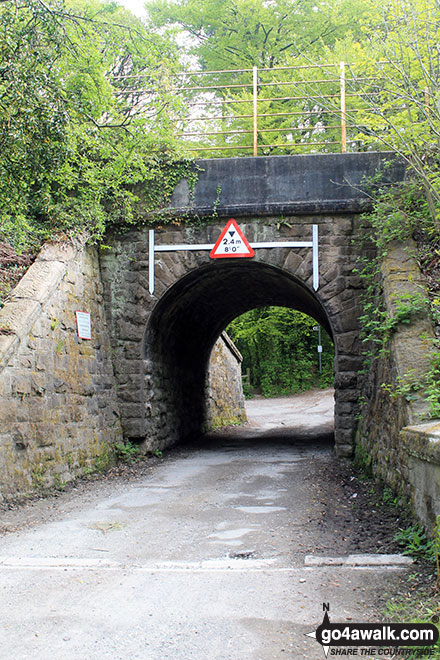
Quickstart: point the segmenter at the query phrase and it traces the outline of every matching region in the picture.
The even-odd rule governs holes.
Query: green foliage
[[[400,497],[395,495],[394,491],[389,487],[386,486],[383,491],[382,499],[385,504],[393,506],[397,508],[399,505],[400,501]]]
[[[146,6],[153,29],[167,30],[178,39],[185,35],[186,51],[204,72],[215,72],[208,75],[188,77],[184,86],[189,87],[188,100],[194,101],[194,95],[199,94],[198,101],[209,102],[204,108],[204,115],[216,116],[216,123],[210,123],[210,131],[221,131],[219,136],[206,135],[206,123],[190,121],[191,132],[197,127],[203,136],[192,145],[225,147],[224,155],[249,155],[249,147],[252,143],[252,66],[259,67],[259,97],[264,100],[258,106],[259,122],[258,141],[260,154],[306,151],[335,151],[334,140],[340,138],[340,131],[333,107],[329,108],[328,100],[339,92],[339,63],[342,58],[337,43],[347,39],[357,40],[363,36],[363,25],[369,22],[370,0],[337,0],[331,3],[318,1],[264,0],[205,0],[202,8],[192,0],[154,0]],[[209,100],[205,91],[193,91],[196,85],[213,88]],[[323,127],[327,127],[325,139],[329,144],[323,146]],[[312,62],[323,66],[304,70]],[[233,135],[227,132],[232,128],[241,132]],[[274,72],[274,67],[290,67]],[[295,148],[295,143],[301,143],[301,149]],[[284,145],[277,149],[274,144]]]
[[[205,0],[202,6],[193,0],[154,0],[146,5],[151,26],[166,31],[177,40],[186,35],[183,56],[196,58],[196,69],[219,72],[203,77],[203,85],[212,86],[211,95],[218,106],[208,106],[208,114],[219,108],[221,113],[216,130],[228,131],[232,125],[225,115],[241,115],[241,120],[234,119],[234,128],[243,132],[239,135],[222,135],[203,139],[203,144],[222,146],[249,146],[252,132],[252,101],[249,69],[256,65],[260,69],[259,87],[265,100],[259,108],[259,125],[258,142],[262,153],[273,153],[275,144],[285,144],[293,154],[298,143],[302,151],[334,151],[340,136],[339,63],[346,61],[346,116],[349,132],[349,151],[362,151],[384,149],[393,151],[405,159],[423,188],[431,217],[436,223],[440,205],[439,127],[440,123],[440,79],[438,75],[440,4],[431,0],[338,0],[334,2],[277,0]],[[197,78],[190,78],[187,85],[193,97]],[[276,79],[272,74],[273,68],[281,66],[300,67],[276,72]],[[221,87],[244,83],[248,85],[247,89]],[[241,152],[224,150],[225,156]],[[315,67],[306,71],[304,67],[311,64]],[[231,74],[230,69],[242,69]]]
[[[385,149],[393,152],[407,163],[408,171],[420,193],[421,206],[426,207],[432,225],[439,231],[440,195],[439,141],[440,107],[437,101],[440,93],[440,79],[438,74],[440,17],[440,3],[429,0],[375,0],[370,4],[368,20],[361,19],[363,34],[362,39],[355,39],[349,34],[332,48],[324,47],[320,57],[332,57],[339,51],[340,59],[354,63],[347,66],[347,87],[348,93],[345,117],[349,128],[349,150],[356,151]],[[395,210],[389,208],[385,215],[390,219],[394,216],[396,230],[400,219],[405,229],[409,219],[402,210],[403,193]],[[337,113],[338,108],[336,100],[328,99],[327,108]]]
[[[363,309],[363,313],[359,318],[362,330],[362,340],[374,345],[375,349],[363,354],[367,359],[367,364],[371,363],[371,358],[380,356],[385,354],[388,349],[389,342],[392,335],[397,330],[400,325],[406,325],[411,323],[414,319],[418,318],[421,312],[426,312],[429,308],[429,302],[425,295],[421,293],[412,294],[408,292],[395,296],[392,302],[394,310],[390,313],[380,308],[377,303],[377,298],[372,300],[364,295]],[[404,382],[399,383],[404,388]]]
[[[362,257],[358,259],[358,272],[365,286],[365,292],[363,296],[363,312],[360,317],[362,339],[365,345],[364,355],[364,373],[368,371],[371,364],[375,359],[388,354],[390,340],[395,332],[403,325],[408,325],[418,318],[429,315],[431,307],[429,299],[423,291],[412,293],[406,292],[396,295],[391,301],[391,312],[385,310],[381,285],[381,263],[393,241],[405,243],[415,234],[425,238],[427,244],[435,232],[423,185],[415,178],[413,173],[405,183],[388,188],[382,185],[379,177],[369,183],[369,190],[373,200],[373,211],[364,217],[367,227],[364,231],[363,242],[369,253],[374,249],[375,256]],[[432,357],[432,365],[429,373],[416,377],[411,370],[391,384],[383,383],[381,387],[393,398],[403,396],[408,402],[417,399],[420,393],[430,404],[431,416],[440,416],[440,361],[433,352]]]
[[[7,241],[20,251],[57,232],[82,233],[91,240],[100,239],[106,227],[116,224],[127,225],[145,220],[145,213],[164,202],[180,169],[171,122],[179,114],[180,102],[171,91],[168,78],[175,65],[175,57],[167,40],[158,35],[152,35],[139,20],[114,3],[104,4],[96,0],[58,0],[49,6],[38,0],[11,0],[0,4],[0,146],[2,157],[0,164],[0,238]],[[137,203],[140,195],[146,199],[142,218]]]
[[[436,307],[423,292],[398,294],[391,302],[392,313],[384,311],[381,286],[380,264],[388,249],[390,243],[394,241],[405,242],[415,234],[424,238],[425,243],[429,247],[431,237],[436,236],[436,229],[433,223],[423,186],[413,176],[407,183],[390,188],[381,187],[379,179],[370,183],[371,191],[374,196],[374,209],[365,219],[370,226],[363,237],[364,243],[374,247],[375,257],[359,258],[357,271],[365,284],[365,293],[363,297],[363,312],[360,318],[362,339],[366,347],[364,354],[364,372],[368,369],[374,359],[387,354],[391,337],[401,325],[408,325],[421,316],[429,314]],[[415,400],[419,391],[430,406],[430,416],[436,418],[440,417],[440,353],[438,348],[431,353],[431,368],[424,374],[416,378],[411,370],[392,384],[383,383],[381,388],[394,398],[402,396],[408,401]],[[439,322],[434,315],[433,323]]]
[[[228,326],[227,331],[243,355],[243,372],[249,371],[250,377],[248,388],[258,388],[264,396],[285,395],[307,390],[314,387],[326,387],[332,384],[334,352],[332,341],[324,330],[322,334],[322,374],[318,373],[317,332],[312,329],[317,322],[310,317],[293,309],[278,307],[265,307],[251,310],[236,319]]]
[[[373,474],[372,465],[372,460],[371,456],[364,446],[359,442],[355,445],[355,450],[354,459],[356,464],[361,470],[365,477],[366,478],[371,478]]]
[[[430,369],[425,376],[424,380],[425,400],[429,402],[430,406],[430,416],[433,418],[440,418],[440,350],[432,351],[431,358],[431,365]]]
[[[435,554],[436,554],[434,541],[428,538],[423,529],[418,526],[412,526],[405,529],[400,529],[396,534],[394,538],[403,549],[403,553],[412,557],[416,560],[432,563],[435,561]]]
[[[410,370],[402,377],[398,376],[394,385],[382,382],[381,389],[389,394],[392,399],[396,399],[403,396],[408,402],[418,399],[417,393],[423,393],[423,399],[429,403],[429,417],[438,419],[440,416],[440,352],[436,350],[431,353],[431,365],[429,370],[421,376],[415,378],[415,370]]]
[[[384,391],[388,392],[391,398],[395,399],[402,396],[409,402],[418,399],[415,393],[423,388],[423,384],[419,378],[415,378],[415,370],[410,370],[402,377],[397,375],[395,387],[386,383],[382,383],[381,388]]]
[[[369,2],[354,0],[337,0],[331,3],[309,0],[294,3],[290,0],[274,0],[270,3],[263,0],[205,0],[203,6],[193,0],[154,0],[146,5],[152,26],[175,30],[177,25],[179,30],[192,37],[188,49],[190,54],[198,58],[204,70],[220,70],[253,66],[270,68],[307,53],[316,55],[322,48],[323,44],[333,45],[347,33],[361,36],[360,18],[368,16]]]
[[[124,463],[132,464],[138,461],[139,457],[139,447],[131,442],[119,442],[114,445],[114,450],[116,459]]]
[[[105,472],[108,468],[111,462],[111,457],[109,452],[106,452],[96,457],[94,464],[94,470],[91,471],[96,471],[101,473]]]
[[[404,548],[403,553],[411,556],[416,560],[423,561],[434,564],[436,572],[436,592],[440,587],[440,515],[437,515],[435,523],[432,538],[428,538],[423,529],[418,526],[412,526],[404,530],[400,530],[395,536],[395,540]]]
[[[438,622],[440,611],[438,600],[438,595],[432,595],[427,589],[415,590],[411,589],[405,595],[392,597],[386,604],[384,615],[384,620],[389,621],[405,623],[423,623]],[[407,648],[404,657],[410,660],[416,660],[422,657],[427,657],[436,660],[440,659],[440,640],[433,646],[427,647]],[[416,576],[408,576],[409,581]]]
[[[370,93],[368,118],[358,112],[358,124],[365,117],[367,130],[363,131],[360,138],[366,145],[378,139],[388,148],[406,160],[424,192],[431,219],[438,228],[437,220],[440,208],[439,133],[440,110],[437,101],[440,90],[440,79],[438,75],[440,8],[439,3],[428,0],[388,0],[376,5],[376,28],[373,32],[365,30],[365,42],[368,46],[370,57],[364,57],[363,75],[372,82],[363,83],[363,91],[367,98]],[[371,62],[387,59],[390,64],[381,67],[381,78],[377,78]]]
[[[245,399],[250,399],[254,397],[253,389],[249,382],[248,383],[248,379],[243,376],[243,392]]]
[[[361,321],[363,339],[367,347],[364,354],[367,369],[373,359],[387,352],[390,338],[400,325],[410,324],[420,316],[431,315],[433,324],[439,323],[436,314],[436,299],[430,301],[423,292],[413,294],[405,293],[395,297],[392,302],[393,312],[389,314],[383,310],[382,292],[380,285],[380,261],[386,255],[389,245],[393,241],[404,242],[416,235],[424,244],[425,260],[430,253],[429,261],[435,256],[437,229],[431,211],[431,207],[424,183],[413,171],[408,181],[403,184],[388,188],[381,186],[380,180],[371,182],[371,190],[374,195],[374,209],[367,219],[372,228],[366,237],[375,248],[376,258],[359,260],[359,273],[366,285]],[[393,385],[383,384],[382,389],[388,392],[392,397],[403,396],[408,402],[417,398],[416,392],[420,392],[430,407],[429,416],[436,418],[440,417],[440,353],[438,347],[434,346],[431,355],[431,368],[424,374],[416,379],[410,371]]]
[[[413,173],[408,173],[408,179],[401,183],[396,183],[391,186],[382,184],[383,175],[379,174],[371,180],[364,183],[364,188],[373,202],[373,209],[368,215],[368,222],[372,229],[372,233],[369,237],[372,241],[380,254],[386,252],[388,245],[393,241],[405,241],[413,235],[416,230],[425,232],[429,235],[433,233],[432,219],[424,188],[422,184]]]

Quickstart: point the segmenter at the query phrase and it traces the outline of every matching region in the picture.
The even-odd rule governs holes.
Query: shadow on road
[[[246,402],[248,423],[240,426],[229,426],[209,433],[197,439],[190,442],[190,446],[197,447],[215,448],[263,446],[270,444],[286,445],[317,449],[318,447],[331,448],[334,444],[334,393],[333,389],[311,391],[288,397],[280,397],[269,399],[258,397]]]
[[[256,429],[227,427],[228,429],[212,432],[191,440],[184,444],[186,448],[198,448],[215,449],[221,447],[226,449],[230,447],[236,448],[241,447],[261,447],[272,444],[294,446],[305,448],[309,447],[315,449],[319,447],[324,448],[332,448],[334,444],[334,433],[325,429],[296,428],[290,427],[268,431],[260,431]]]

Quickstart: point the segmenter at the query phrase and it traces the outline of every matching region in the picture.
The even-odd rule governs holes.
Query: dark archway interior
[[[197,269],[181,279],[165,293],[154,308],[147,330],[147,357],[153,364],[155,382],[160,381],[161,389],[167,389],[168,408],[173,409],[178,426],[177,433],[180,440],[191,434],[203,431],[205,419],[205,377],[211,350],[219,335],[234,318],[253,308],[263,306],[279,306],[290,307],[306,313],[314,318],[332,335],[332,331],[325,311],[311,290],[281,269],[253,261],[233,259],[218,261]]]

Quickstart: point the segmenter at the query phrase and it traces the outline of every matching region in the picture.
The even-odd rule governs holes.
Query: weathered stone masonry
[[[212,429],[231,424],[245,423],[247,420],[241,375],[241,365],[243,358],[238,350],[227,334],[223,332],[214,346],[210,359],[207,386],[207,406],[208,428]]]
[[[9,301],[0,312],[0,329],[4,334],[0,334],[0,457],[1,497],[8,498],[29,493],[39,488],[62,484],[78,475],[107,464],[111,445],[122,438],[113,375],[110,346],[102,301],[102,288],[96,251],[64,244],[45,246],[37,260],[10,295]],[[90,311],[92,318],[93,341],[77,339],[75,310]]]
[[[359,252],[360,213],[368,208],[359,191],[363,178],[372,175],[391,156],[386,154],[355,154],[336,156],[281,157],[250,159],[219,159],[198,162],[202,174],[193,192],[183,180],[177,188],[167,213],[178,220],[157,232],[157,243],[214,243],[229,217],[234,216],[250,242],[277,240],[310,240],[313,224],[319,224],[320,248],[320,289],[315,293],[311,287],[311,252],[306,250],[261,249],[253,259],[210,261],[206,252],[156,254],[156,290],[153,296],[148,293],[147,230],[138,230],[125,237],[107,237],[114,250],[102,258],[107,312],[112,321],[116,376],[121,385],[119,400],[124,433],[143,439],[153,446],[163,446],[204,428],[206,417],[204,406],[204,377],[209,353],[216,337],[231,319],[256,305],[288,305],[314,316],[332,334],[335,344],[335,438],[337,454],[349,455],[353,449],[358,417],[359,386],[358,371],[363,361],[358,322],[362,284],[354,269]],[[414,418],[403,405],[383,406],[381,365],[370,374],[376,383],[367,393],[370,425],[368,446],[381,474],[395,487],[410,490],[417,513],[429,527],[440,508],[438,483],[419,475],[433,473],[439,435],[437,427],[419,431],[417,446],[424,445],[424,452],[411,449],[415,428],[400,430]],[[405,362],[398,364],[403,352],[396,349],[382,369],[390,372],[392,386],[404,372]],[[205,217],[206,225],[182,226],[181,217]],[[391,180],[401,180],[405,169],[397,164],[386,171]],[[150,399],[138,395],[141,390],[150,392]],[[405,273],[399,277],[406,287],[408,279]],[[129,304],[123,295],[130,288]]]
[[[292,306],[312,315],[332,333],[336,347],[336,395],[335,414],[337,451],[347,456],[353,449],[354,421],[357,403],[357,371],[361,365],[358,319],[361,284],[357,275],[353,272],[357,255],[351,244],[359,229],[359,214],[323,214],[319,216],[288,216],[280,223],[280,217],[248,218],[239,224],[249,241],[292,240],[310,240],[314,222],[319,224],[320,246],[320,287],[316,295],[312,289],[312,257],[310,249],[287,250],[282,248],[258,250],[254,259],[223,260],[213,263],[207,252],[161,253],[156,259],[156,291],[152,297],[148,291],[148,229],[142,229],[123,236],[107,236],[106,241],[113,248],[100,256],[117,383],[122,426],[127,437],[146,438],[149,445],[161,447],[204,428],[206,417],[201,405],[209,354],[218,335],[233,318],[254,306],[269,305]],[[205,227],[178,227],[157,231],[157,243],[214,243],[227,219],[222,218]]]
[[[359,190],[363,179],[374,174],[391,155],[370,153],[314,156],[215,159],[197,162],[199,178],[192,192],[184,179],[177,187],[168,210],[169,224],[157,233],[157,243],[215,243],[225,223],[233,214],[249,241],[292,240],[311,241],[313,223],[319,225],[321,286],[316,294],[312,288],[312,250],[260,249],[253,259],[219,260],[214,264],[207,252],[164,252],[156,256],[156,289],[154,295],[148,293],[148,228],[135,230],[126,235],[108,235],[105,242],[113,248],[101,256],[106,307],[113,351],[122,426],[126,437],[145,439],[148,447],[162,447],[206,428],[205,377],[210,351],[220,333],[232,319],[251,308],[264,305],[283,305],[293,307],[314,316],[333,336],[336,348],[335,406],[336,448],[340,455],[352,454],[358,394],[357,371],[360,365],[360,351],[358,317],[361,282],[354,271],[358,248],[352,244],[359,230],[359,212],[365,209],[366,198]],[[398,164],[386,169],[391,180],[401,180],[403,168]],[[182,217],[196,219],[193,225],[181,222]]]
[[[428,418],[429,408],[422,391],[410,392],[411,396],[407,398],[404,393],[398,394],[399,390],[411,383],[421,380],[430,367],[430,358],[433,348],[434,333],[428,311],[421,313],[409,324],[401,325],[391,338],[388,352],[374,361],[368,373],[361,379],[363,403],[357,434],[357,442],[370,456],[374,470],[382,479],[409,500],[416,514],[429,530],[434,528],[436,518],[440,513],[440,426],[437,420],[421,423]],[[421,294],[427,290],[415,257],[416,252],[415,245],[410,242],[400,244],[396,242],[390,246],[381,264],[381,277],[385,310],[393,317],[400,295]]]
[[[362,347],[359,336],[360,298],[363,286],[354,269],[359,252],[360,213],[366,209],[358,189],[363,177],[374,173],[387,158],[387,154],[355,154],[345,155],[218,160],[199,162],[201,177],[192,195],[184,181],[175,191],[166,226],[156,232],[157,243],[214,243],[229,217],[235,216],[249,241],[311,240],[313,223],[319,225],[320,285],[316,293],[312,287],[312,255],[310,249],[259,248],[254,259],[209,260],[208,252],[163,252],[155,256],[156,290],[152,296],[148,290],[148,225],[125,234],[107,235],[105,242],[113,248],[98,255],[95,250],[63,245],[47,246],[0,312],[0,475],[3,497],[22,495],[41,487],[59,484],[107,462],[113,444],[123,438],[139,441],[145,450],[161,449],[207,429],[218,413],[209,402],[214,390],[207,376],[211,352],[219,336],[232,319],[251,308],[266,305],[290,306],[310,314],[332,334],[335,344],[335,442],[338,455],[352,454],[357,422]],[[419,517],[429,526],[440,512],[439,424],[415,425],[419,410],[391,397],[380,387],[383,381],[393,386],[414,366],[426,359],[427,347],[419,339],[430,330],[424,321],[408,335],[399,331],[393,340],[389,359],[377,362],[364,391],[368,406],[358,430],[358,438],[372,455],[378,471],[392,485],[408,490]],[[383,266],[384,288],[391,311],[393,295],[412,280],[416,289],[420,284],[417,273],[408,273],[409,261],[396,251]],[[77,338],[74,310],[89,311],[92,316],[93,340],[89,342]],[[403,177],[403,170],[397,166],[386,171],[393,180]],[[199,220],[191,225],[180,220],[184,214]],[[242,397],[239,388],[230,390],[231,399]]]
[[[45,245],[36,261],[10,295],[9,300],[0,312],[0,500],[24,496],[42,488],[61,485],[76,477],[105,466],[111,461],[114,443],[123,440],[107,323],[104,308],[98,255],[96,249],[68,243]],[[211,418],[219,424],[243,419],[244,402],[241,386],[239,361],[221,347],[222,341],[214,350],[214,373],[209,375],[208,395],[219,400],[210,406]],[[90,312],[92,321],[92,341],[78,339],[75,310]],[[229,381],[237,384],[235,390],[226,385],[222,374],[227,374]]]

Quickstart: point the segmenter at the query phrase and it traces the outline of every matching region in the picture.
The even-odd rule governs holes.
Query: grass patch
[[[429,574],[429,569],[425,569],[422,573],[416,573],[407,577],[407,590],[388,599],[383,612],[383,620],[388,622],[401,623],[435,623],[439,629],[440,607],[438,592],[427,584],[430,580],[434,580],[434,575]],[[440,639],[433,647],[424,647],[412,648],[408,655],[398,656],[413,660],[423,657],[428,657],[432,660],[440,660]]]

